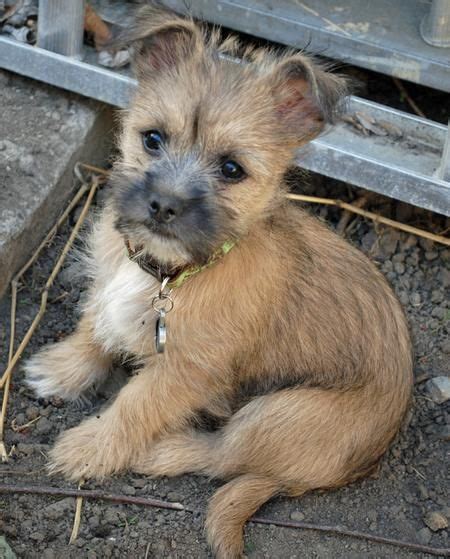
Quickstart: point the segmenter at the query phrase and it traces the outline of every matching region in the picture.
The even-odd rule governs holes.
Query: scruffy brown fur
[[[112,176],[114,196],[91,235],[89,273],[92,277],[90,296],[77,330],[65,340],[35,355],[26,365],[28,379],[39,395],[74,399],[107,375],[115,359],[131,354],[142,366],[109,407],[61,436],[51,454],[51,469],[73,479],[106,476],[129,468],[153,476],[194,472],[229,480],[211,499],[206,522],[208,541],[219,559],[239,558],[243,552],[243,523],[267,500],[277,494],[298,496],[312,489],[336,487],[369,472],[398,430],[411,394],[412,370],[410,341],[402,309],[382,276],[366,257],[297,206],[285,200],[283,178],[296,148],[316,136],[331,119],[346,87],[342,79],[325,71],[305,56],[291,52],[280,56],[264,50],[247,51],[241,65],[222,59],[218,53],[237,51],[232,39],[221,45],[216,32],[209,36],[192,21],[148,7],[129,36],[136,41],[136,67],[139,85],[134,101],[124,116],[120,141],[121,155]],[[204,262],[227,239],[238,241],[229,254],[173,291],[174,309],[168,316],[168,342],[165,354],[155,354],[154,334],[156,315],[150,304],[160,285],[128,258],[124,248],[124,236],[162,263],[177,266]],[[167,226],[148,221],[147,204],[154,190],[171,197],[182,197],[191,209]],[[144,151],[142,132],[164,129],[165,145],[155,156]],[[218,171],[224,156],[239,162],[246,174],[238,181],[225,181]],[[201,417],[214,420],[216,429],[202,429]]]

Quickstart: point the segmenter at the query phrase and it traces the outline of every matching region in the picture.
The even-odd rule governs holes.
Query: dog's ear
[[[299,142],[309,141],[320,133],[326,124],[334,121],[342,106],[344,97],[347,93],[347,84],[344,78],[331,73],[322,68],[303,55],[295,54],[283,58],[277,63],[269,79],[272,84],[275,107],[279,121],[289,134],[296,136]]]
[[[175,67],[180,63],[189,59],[194,56],[201,56],[204,49],[204,38],[202,30],[192,19],[185,18],[167,10],[154,1],[137,10],[134,19],[134,23],[113,42],[119,45],[131,44],[133,48],[133,63],[138,78],[151,72],[156,73]]]

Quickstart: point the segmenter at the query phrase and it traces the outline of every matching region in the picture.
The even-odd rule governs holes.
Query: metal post
[[[421,29],[420,29],[422,37],[428,44],[439,47],[450,47],[450,0],[433,0],[430,11],[421,22]]]
[[[54,0],[40,0],[39,4],[38,25],[38,37],[37,46],[53,52],[80,59],[82,58],[83,33],[84,25],[84,0],[72,0],[68,1]]]
[[[440,165],[436,173],[437,178],[446,181],[450,183],[450,120],[449,120],[446,137],[445,139]]]

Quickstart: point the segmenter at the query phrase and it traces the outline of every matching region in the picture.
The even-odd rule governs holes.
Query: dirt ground
[[[449,403],[436,404],[428,391],[428,378],[449,374],[450,351],[449,326],[450,249],[388,228],[379,227],[361,218],[351,217],[345,231],[346,237],[370,256],[382,270],[398,295],[407,313],[415,347],[415,399],[407,425],[383,459],[377,475],[332,492],[315,492],[298,499],[277,498],[264,506],[258,515],[276,519],[295,520],[342,527],[443,548],[450,547],[448,529],[435,529],[429,513],[439,513],[441,519],[450,519],[448,471],[448,448],[450,417]],[[210,557],[203,533],[203,514],[162,510],[134,505],[115,505],[97,500],[84,502],[78,540],[69,546],[76,499],[26,495],[4,495],[0,496],[0,530],[17,556],[29,559],[88,558],[142,558],[193,559]],[[11,389],[5,439],[9,450],[13,449],[10,461],[0,465],[0,484],[27,484],[75,488],[60,478],[48,478],[45,471],[46,455],[59,433],[74,425],[103,405],[114,392],[114,385],[105,386],[96,399],[83,407],[54,400],[37,399],[23,383],[22,373],[18,367]],[[304,530],[248,524],[245,534],[247,558],[402,559],[432,556],[369,541]],[[120,475],[101,483],[88,482],[84,488],[135,496],[152,497],[185,504],[203,512],[208,499],[221,483],[194,476],[154,480],[138,475]],[[48,309],[24,356],[30,355],[42,346],[65,337],[73,330],[78,315],[77,304],[83,299],[85,286],[77,276],[77,262],[69,260],[50,291]],[[38,309],[40,291],[80,211],[79,206],[27,275],[19,296],[16,340],[20,340]],[[369,209],[425,229],[441,232],[450,226],[447,219],[375,195],[368,205]],[[362,192],[337,182],[318,177],[298,178],[294,181],[299,192],[352,200]],[[0,372],[5,368],[9,339],[9,295],[0,300]],[[363,79],[367,93],[378,90],[378,101],[395,98],[393,105],[407,109],[385,77],[382,86],[376,74]],[[442,94],[434,93],[427,98],[425,88],[411,87],[412,92],[436,120],[443,120]],[[340,210],[324,207],[311,207],[311,211],[335,228],[343,215]],[[98,194],[97,205],[101,206],[108,193],[106,188]],[[26,429],[16,429],[34,420]]]

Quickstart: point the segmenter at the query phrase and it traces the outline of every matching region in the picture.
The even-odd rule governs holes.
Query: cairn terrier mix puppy
[[[337,487],[369,472],[397,432],[410,397],[412,382],[411,347],[404,316],[397,300],[379,272],[366,257],[286,198],[283,178],[297,148],[315,137],[331,119],[346,89],[342,79],[325,71],[302,54],[289,53],[279,56],[266,50],[248,50],[239,65],[219,55],[236,53],[236,41],[229,39],[221,44],[216,33],[207,34],[192,21],[148,6],[130,36],[136,43],[135,61],[139,85],[131,107],[124,115],[120,142],[121,156],[112,173],[113,198],[92,232],[89,267],[92,283],[89,300],[75,333],[30,359],[26,365],[27,380],[39,396],[77,399],[82,392],[105,379],[116,359],[132,355],[141,364],[137,374],[122,388],[109,408],[61,436],[51,454],[51,469],[73,479],[105,476],[128,469],[154,476],[199,473],[229,480],[210,500],[206,524],[209,542],[218,558],[236,558],[242,555],[244,522],[266,501],[276,494],[298,496],[312,489]]]

